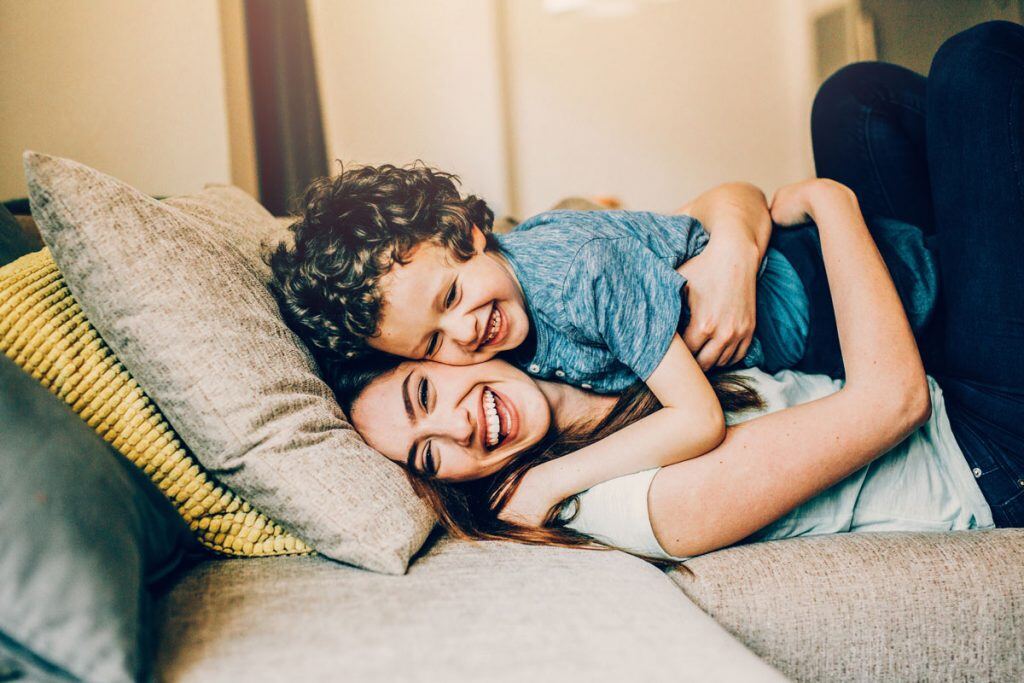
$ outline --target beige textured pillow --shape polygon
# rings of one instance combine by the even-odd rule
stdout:
[[[194,195],[159,202],[102,173],[72,161],[28,152],[24,160],[33,210],[41,232],[70,289],[90,321],[198,459],[212,475],[329,557],[377,571],[401,573],[427,536],[435,520],[414,493],[398,467],[366,446],[347,422],[305,348],[283,322],[267,285],[270,275],[260,249],[277,235],[281,227],[257,202],[236,187],[212,187]]]

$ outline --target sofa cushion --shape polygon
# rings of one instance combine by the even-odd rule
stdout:
[[[271,276],[260,252],[280,226],[260,205],[237,188],[210,188],[194,195],[159,202],[106,175],[72,161],[27,152],[24,160],[34,216],[71,292],[107,344],[156,404],[201,463],[217,478],[321,552],[333,558],[381,571],[402,572],[435,521],[414,493],[399,467],[368,448],[350,427],[301,342],[285,325],[267,285]]]
[[[0,268],[0,351],[64,401],[106,441],[147,474],[174,505],[201,542],[213,551],[234,555],[262,556],[310,552],[310,548],[236,495],[213,480],[186,450],[163,416],[98,335],[67,288],[47,248]]]
[[[774,681],[783,679],[689,602],[660,570],[636,558],[614,551],[574,550],[493,542],[473,543],[443,538],[413,564],[405,577],[377,575],[307,557],[208,562],[187,574],[164,599],[157,676],[168,681],[267,680],[276,676],[293,680],[414,681]]]
[[[17,218],[8,211],[6,207],[0,204],[0,267],[34,250],[29,238],[24,234]]]
[[[692,559],[686,565],[692,574],[677,570],[670,574],[691,599],[757,653],[797,681],[958,680],[1024,680],[1024,529],[939,533],[857,533],[743,545]]]
[[[14,680],[21,675],[36,681],[72,680],[122,682],[148,679],[151,650],[151,600],[147,587],[175,568],[193,544],[190,532],[158,489],[83,423],[68,407],[5,357],[0,355],[0,580],[0,671],[8,670],[2,680]]]

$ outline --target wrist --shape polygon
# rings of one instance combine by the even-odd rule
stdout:
[[[808,184],[805,191],[805,201],[808,215],[813,216],[824,208],[845,204],[859,209],[858,201],[854,192],[847,186],[830,179],[817,179],[812,183]]]
[[[732,233],[721,233],[709,241],[704,251],[713,261],[728,263],[745,269],[752,268],[756,271],[759,267],[762,256],[760,247],[748,234]]]

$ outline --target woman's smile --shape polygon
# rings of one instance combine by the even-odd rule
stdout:
[[[493,388],[485,386],[481,393],[479,425],[481,440],[487,450],[492,451],[504,443],[512,443],[517,435],[519,424],[518,414],[513,403],[505,396]]]
[[[533,379],[504,361],[492,360],[472,366],[451,366],[433,362],[406,362],[369,385],[352,407],[351,415],[354,425],[370,445],[391,459],[445,480],[469,480],[492,474],[545,437],[551,425],[551,407],[545,394]]]

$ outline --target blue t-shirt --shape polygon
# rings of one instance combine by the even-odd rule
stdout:
[[[552,211],[529,218],[508,234],[496,235],[501,250],[522,287],[531,328],[531,338],[509,358],[534,376],[562,381],[600,393],[619,393],[639,379],[646,381],[664,357],[685,309],[683,288],[687,280],[674,269],[706,248],[709,237],[698,220],[690,216],[624,211]],[[758,283],[757,326],[764,326],[765,344],[756,339],[743,365],[767,364],[783,366],[800,358],[806,333],[806,298],[796,273],[780,254],[768,254]]]

